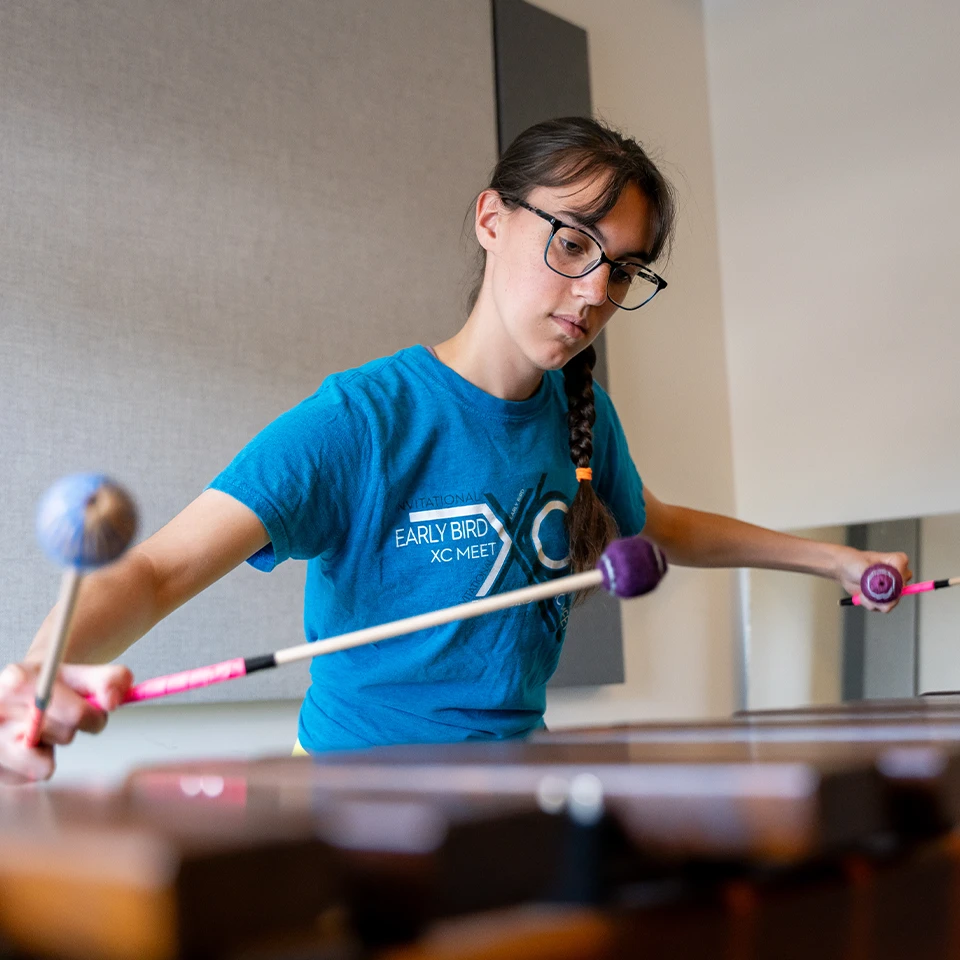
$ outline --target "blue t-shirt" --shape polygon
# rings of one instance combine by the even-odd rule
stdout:
[[[248,561],[265,572],[288,558],[307,559],[304,622],[308,642],[487,596],[570,574],[564,515],[578,488],[570,453],[562,373],[548,371],[534,396],[520,402],[497,399],[462,378],[420,345],[327,378],[317,392],[264,428],[211,484],[252,508],[264,525],[272,542]],[[312,681],[300,713],[299,740],[310,752],[386,744],[519,737],[542,725],[547,682],[557,665],[572,597],[563,596],[319,657],[311,662]],[[595,385],[594,484],[625,536],[641,532],[645,518],[642,486],[609,396]]]

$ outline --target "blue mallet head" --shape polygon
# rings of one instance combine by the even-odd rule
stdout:
[[[655,545],[640,537],[631,537],[614,541],[606,549],[601,556],[597,566],[602,575],[602,586],[608,592],[620,598],[629,598],[643,595],[653,590],[667,572],[668,566],[665,556]]]
[[[122,554],[134,537],[137,526],[136,508],[130,496],[118,485],[103,475],[93,474],[76,474],[62,478],[50,487],[41,500],[37,511],[37,536],[43,550],[60,565],[86,569],[92,569],[110,563]]]

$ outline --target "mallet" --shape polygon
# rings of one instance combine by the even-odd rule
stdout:
[[[36,527],[39,542],[48,556],[66,568],[62,580],[53,634],[38,678],[33,708],[28,719],[25,742],[31,749],[39,743],[41,728],[59,666],[66,647],[80,583],[84,573],[103,566],[118,558],[133,539],[137,525],[136,509],[129,495],[114,482],[99,474],[77,474],[62,478],[45,493],[38,507]]]
[[[900,572],[889,564],[873,564],[865,571],[861,579],[861,594],[841,599],[839,603],[843,606],[860,606],[863,596],[877,603],[891,602],[901,596],[925,592],[960,585],[960,577],[921,582],[904,586]]]
[[[351,648],[523,604],[601,586],[611,594],[621,598],[640,596],[653,590],[667,572],[667,561],[661,551],[648,541],[638,537],[616,540],[608,546],[594,570],[555,579],[512,591],[328,638],[283,649],[264,655],[234,659],[190,670],[146,680],[130,688],[123,702],[127,703],[161,697],[244,676],[256,671]]]

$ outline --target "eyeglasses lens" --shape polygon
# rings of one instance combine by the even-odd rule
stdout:
[[[594,239],[581,231],[570,228],[560,228],[553,236],[548,247],[546,257],[548,265],[558,273],[571,278],[577,278],[590,272],[601,258],[602,250]],[[640,265],[625,263],[610,268],[607,293],[613,302],[627,309],[635,309],[650,300],[658,291],[658,285],[642,273]]]

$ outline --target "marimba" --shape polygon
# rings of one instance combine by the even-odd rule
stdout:
[[[319,757],[188,763],[141,769],[116,791],[8,790],[0,795],[0,929],[11,956],[165,960],[178,957],[321,958],[528,960],[707,957],[743,960],[766,958],[960,958],[960,804],[960,701],[920,699],[739,715],[720,723],[650,724],[539,733],[529,741],[387,748]]]

